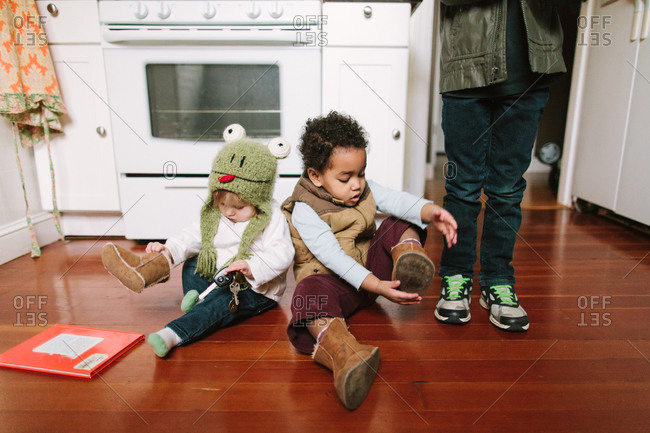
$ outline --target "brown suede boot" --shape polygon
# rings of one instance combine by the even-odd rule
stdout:
[[[150,253],[140,256],[118,245],[109,242],[102,248],[102,262],[109,273],[114,276],[127,288],[136,293],[141,293],[144,288],[149,287],[155,284],[166,281],[169,278],[172,266],[171,260],[164,252],[156,253]]]
[[[397,245],[390,251],[393,259],[393,264],[392,280],[399,280],[401,283],[398,289],[406,292],[415,293],[422,295],[430,285],[434,277],[435,269],[433,262],[429,259],[421,245],[410,242],[406,242]]]
[[[375,377],[380,361],[379,348],[373,346],[360,344],[348,330],[344,321],[337,317],[330,324],[324,333],[320,342],[316,344],[312,357],[318,363],[333,371],[335,389],[340,400],[347,409],[354,410],[361,405],[369,391]]]

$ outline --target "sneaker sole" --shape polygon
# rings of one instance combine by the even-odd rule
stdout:
[[[471,314],[468,310],[468,314],[467,317],[463,318],[450,317],[446,317],[439,314],[437,309],[434,310],[434,315],[436,319],[443,323],[448,324],[459,325],[463,325],[467,323],[471,320]]]
[[[492,324],[500,329],[510,332],[526,332],[529,328],[529,323],[523,326],[513,325],[505,325],[501,323],[489,313],[489,319]],[[490,308],[489,309],[489,305],[482,296],[479,299],[479,304],[485,309],[489,312]]]

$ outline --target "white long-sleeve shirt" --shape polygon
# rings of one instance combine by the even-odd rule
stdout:
[[[250,267],[254,279],[246,279],[253,290],[278,302],[286,288],[286,273],[292,262],[294,255],[294,249],[290,236],[288,224],[277,202],[272,201],[271,206],[272,210],[271,219],[266,228],[253,239],[249,250],[251,257],[246,261]],[[221,268],[231,258],[237,254],[243,233],[249,222],[233,223],[222,215],[213,243],[217,253],[217,269]],[[200,225],[198,221],[166,241],[165,245],[171,253],[175,266],[198,254],[201,248],[201,238]]]
[[[316,258],[326,267],[357,289],[361,287],[362,282],[371,272],[347,254],[341,247],[331,229],[310,206],[303,202],[296,202],[292,214],[292,223],[300,235],[302,240]],[[432,202],[405,192],[396,191],[382,186],[368,179],[367,184],[372,193],[379,211],[407,221],[424,229],[428,226],[421,219],[421,210],[424,205]]]

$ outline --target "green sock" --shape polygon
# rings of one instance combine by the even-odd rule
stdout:
[[[180,344],[181,340],[179,336],[173,331],[169,328],[166,327],[161,330],[155,333],[150,334],[148,338],[148,343],[153,349],[156,355],[162,358],[166,356],[170,350]]]

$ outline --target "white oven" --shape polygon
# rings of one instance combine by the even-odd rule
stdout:
[[[319,1],[148,1],[100,1],[99,6],[105,67],[121,205],[128,239],[165,239],[198,218],[199,210],[207,196],[207,178],[213,158],[223,145],[222,133],[227,124],[240,123],[249,135],[264,142],[281,135],[293,146],[289,158],[280,161],[275,196],[280,201],[289,195],[301,172],[301,162],[297,147],[301,127],[308,118],[321,114],[321,49],[315,42],[321,6]]]

